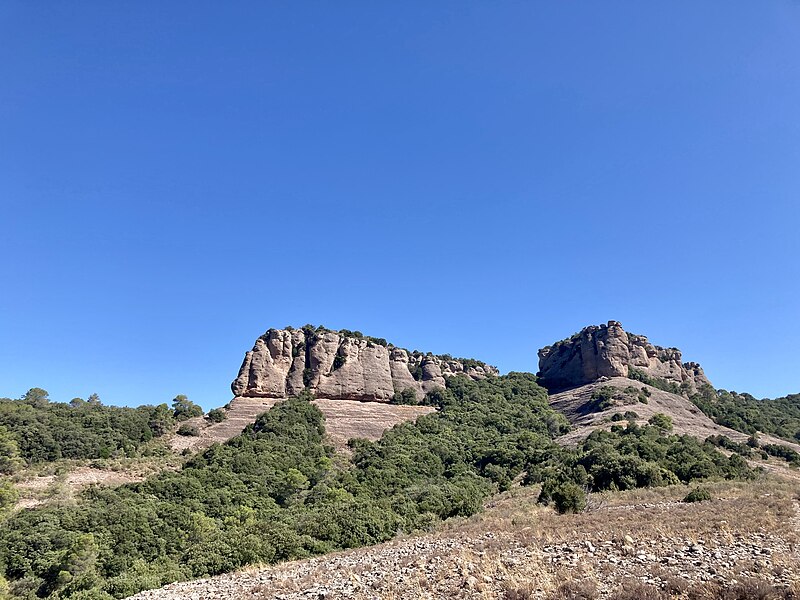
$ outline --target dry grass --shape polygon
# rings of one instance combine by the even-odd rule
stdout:
[[[621,534],[646,538],[676,536],[701,537],[722,532],[741,534],[769,531],[798,539],[791,522],[796,513],[792,501],[797,495],[797,486],[790,482],[768,478],[754,482],[720,482],[705,485],[711,493],[713,501],[688,504],[680,502],[690,488],[686,485],[590,495],[595,509],[577,514],[559,515],[550,509],[537,504],[538,490],[534,488],[515,488],[494,499],[483,513],[467,519],[449,521],[439,530],[448,535],[457,534],[475,535],[486,531],[511,533],[521,541],[556,543],[577,539],[602,540],[613,539]]]

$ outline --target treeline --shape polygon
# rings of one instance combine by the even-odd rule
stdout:
[[[800,394],[795,394],[780,398],[759,400],[749,394],[722,390],[715,390],[712,386],[706,385],[690,398],[694,404],[717,423],[735,430],[750,434],[760,432],[770,434],[791,441],[800,442]]]
[[[24,463],[30,464],[66,459],[95,459],[116,456],[135,456],[147,442],[171,430],[175,422],[203,414],[202,409],[184,396],[175,397],[171,409],[167,404],[141,406],[136,408],[104,406],[95,393],[86,400],[77,397],[69,403],[50,402],[48,393],[40,388],[32,388],[20,400],[0,399],[0,474],[8,474]]]
[[[449,378],[447,389],[434,392],[425,399],[439,411],[390,429],[378,442],[352,441],[352,459],[345,465],[325,443],[323,416],[306,396],[279,403],[240,435],[191,459],[179,472],[164,472],[143,482],[114,489],[91,488],[73,508],[50,506],[15,513],[0,530],[0,565],[14,598],[119,598],[172,581],[234,570],[250,563],[274,562],[385,541],[400,531],[420,530],[450,516],[475,514],[490,494],[510,487],[514,481],[542,484],[542,502],[554,501],[561,511],[580,509],[584,491],[666,484],[708,477],[749,477],[754,475],[735,454],[731,459],[690,437],[670,435],[668,419],[656,419],[651,426],[616,427],[613,432],[595,433],[576,450],[563,449],[552,440],[569,429],[564,417],[549,408],[546,394],[530,374],[514,374],[477,382],[460,377]]]

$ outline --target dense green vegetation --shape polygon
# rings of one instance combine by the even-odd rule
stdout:
[[[172,430],[174,423],[204,414],[202,409],[181,394],[175,398],[171,410],[166,403],[156,406],[148,405],[135,408],[104,406],[97,395],[93,394],[86,400],[75,398],[68,403],[51,402],[48,393],[40,388],[32,388],[20,400],[0,399],[0,475],[13,473],[22,465],[66,459],[97,459],[113,457],[129,457],[138,455],[146,443]]]
[[[563,451],[542,465],[529,465],[526,478],[528,483],[543,481],[540,500],[545,503],[553,502],[560,512],[571,512],[579,509],[583,501],[575,487],[588,491],[625,490],[641,487],[654,487],[705,479],[751,479],[759,472],[751,468],[741,456],[734,454],[728,457],[717,451],[714,444],[702,442],[691,436],[670,434],[672,427],[671,419],[664,414],[656,414],[650,420],[650,424],[642,426],[630,421],[625,428],[615,424],[610,431],[596,430],[579,445],[576,452]]]
[[[447,389],[433,392],[424,400],[440,410],[394,428],[377,441],[352,440],[352,460],[346,461],[325,445],[323,417],[307,396],[285,401],[258,418],[243,434],[190,459],[179,472],[165,472],[140,483],[113,489],[91,488],[74,507],[49,506],[14,513],[0,529],[0,574],[8,581],[13,597],[96,598],[121,597],[174,580],[224,572],[255,562],[272,562],[383,541],[400,532],[426,528],[441,519],[478,512],[489,494],[509,488],[515,480],[542,484],[541,498],[563,512],[583,509],[586,491],[659,485],[710,477],[751,477],[753,473],[739,456],[725,457],[711,446],[688,437],[671,435],[663,418],[651,426],[615,426],[611,432],[597,431],[575,450],[560,448],[552,439],[569,429],[563,417],[549,409],[545,392],[530,374],[512,374],[479,382],[460,377],[449,378]]]
[[[741,394],[722,390],[715,390],[707,384],[691,397],[692,402],[717,423],[748,434],[753,434],[759,431],[796,442],[800,441],[800,394],[795,394],[780,398],[759,400],[746,393]]]

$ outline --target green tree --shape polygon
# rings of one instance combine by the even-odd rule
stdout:
[[[390,403],[396,404],[403,405],[414,405],[418,404],[418,401],[416,391],[412,388],[409,387],[404,389],[399,393],[395,393]]]
[[[14,506],[18,498],[18,492],[12,483],[7,480],[0,480],[0,517],[9,509]],[[2,598],[1,594],[0,598]]]
[[[150,413],[148,421],[148,425],[152,432],[154,437],[159,437],[171,430],[174,420],[173,412],[165,402],[160,405],[153,407]]]
[[[665,432],[671,432],[673,429],[673,423],[672,418],[665,414],[661,413],[657,413],[652,415],[648,421],[649,424]]]
[[[219,423],[223,421],[228,417],[225,411],[219,408],[216,408],[209,411],[207,415],[208,420],[213,423]]]
[[[203,416],[203,409],[198,405],[189,400],[187,396],[181,394],[175,397],[172,404],[174,418],[178,421],[183,421],[195,417]]]
[[[31,388],[22,396],[21,400],[34,406],[41,407],[47,405],[49,402],[49,393],[45,390],[41,388]]]
[[[19,449],[16,441],[4,426],[0,425],[0,474],[7,475],[13,474],[21,466],[22,462],[19,456]]]
[[[578,513],[583,511],[586,506],[586,494],[583,488],[572,482],[565,482],[556,487],[553,491],[551,495],[553,503],[557,511],[562,514],[569,513]]]

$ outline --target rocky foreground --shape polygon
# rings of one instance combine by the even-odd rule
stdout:
[[[534,490],[517,489],[503,495],[478,516],[450,523],[437,532],[417,537],[406,537],[376,546],[191,582],[174,584],[133,597],[138,600],[280,599],[493,598],[523,599],[610,598],[798,598],[800,593],[800,498],[798,484],[771,479],[749,484],[718,484],[712,487],[713,501],[687,504],[678,501],[687,491],[682,487],[595,496],[587,513],[560,516],[536,504]]]

